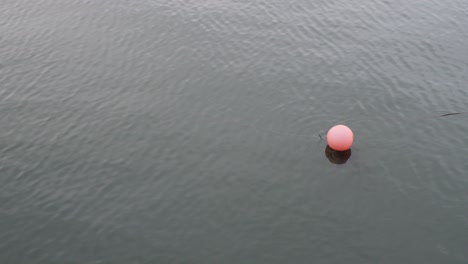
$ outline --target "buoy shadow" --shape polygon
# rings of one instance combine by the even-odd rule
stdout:
[[[339,151],[333,150],[328,144],[325,149],[325,154],[327,158],[331,163],[336,164],[345,164],[351,156],[351,149],[344,151]]]

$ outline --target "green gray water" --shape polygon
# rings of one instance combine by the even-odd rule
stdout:
[[[468,2],[460,0],[372,1],[318,0],[267,1],[223,0],[188,1],[182,0],[108,0],[90,1],[68,0],[1,0],[0,11],[0,263],[202,263],[426,263],[468,263],[468,115],[437,117],[444,113],[468,111]],[[317,137],[339,121],[349,126],[356,134],[351,156],[343,166],[331,163],[325,154],[326,142]]]

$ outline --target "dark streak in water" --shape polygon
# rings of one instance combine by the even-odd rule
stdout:
[[[456,113],[451,113],[440,115],[440,117],[449,116],[455,115],[466,114],[466,112],[454,112]]]

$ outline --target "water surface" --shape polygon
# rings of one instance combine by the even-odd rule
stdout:
[[[57,0],[3,0],[0,6],[0,244],[0,263],[399,263],[468,263],[468,115],[440,116],[449,112],[468,112],[468,2],[459,0],[375,1],[314,0],[268,1],[103,0],[99,1]],[[325,141],[318,137],[339,121],[349,126],[356,135],[350,158],[340,165],[328,161]]]

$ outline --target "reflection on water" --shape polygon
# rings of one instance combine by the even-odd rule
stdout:
[[[345,164],[351,156],[351,149],[344,151],[338,151],[334,150],[327,145],[325,149],[325,154],[329,161],[334,164]]]

